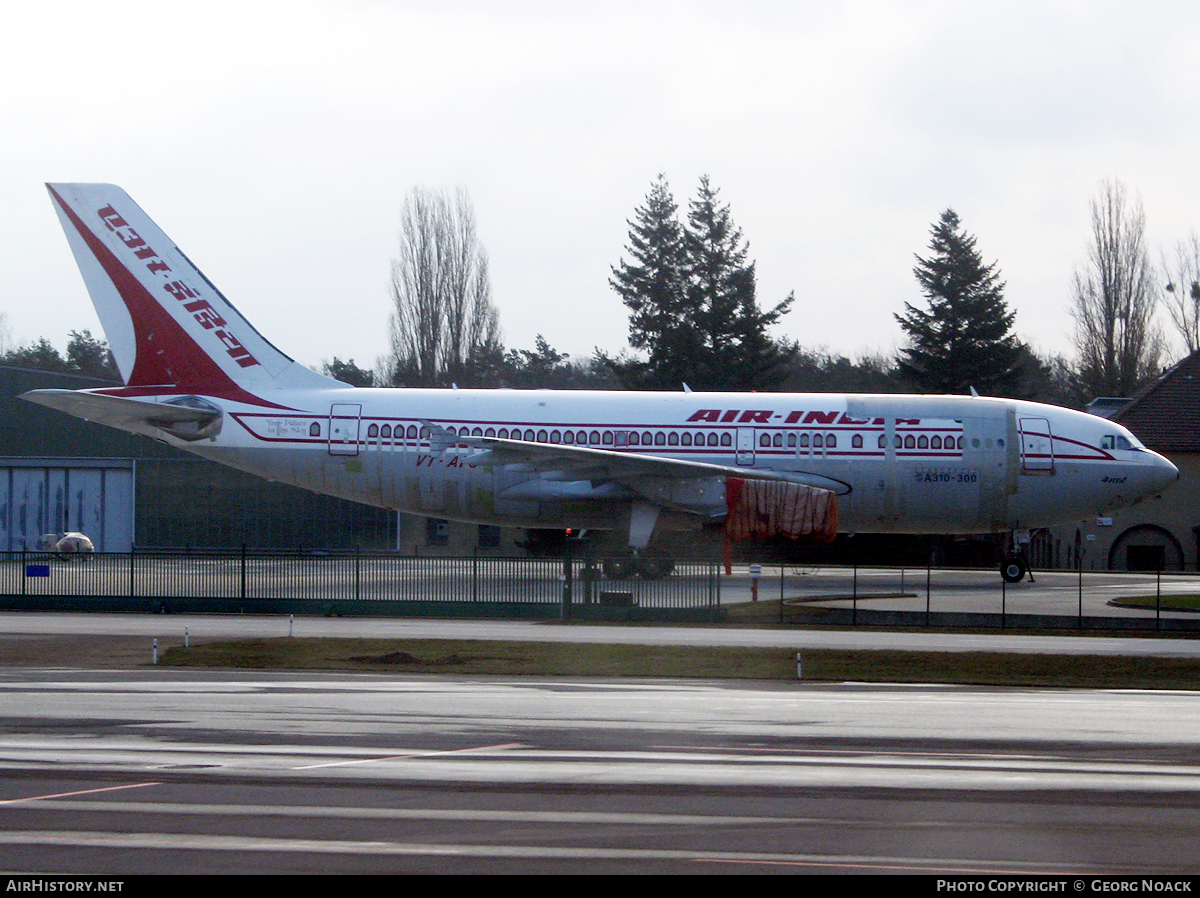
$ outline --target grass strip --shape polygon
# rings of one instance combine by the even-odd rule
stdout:
[[[1162,610],[1177,610],[1200,611],[1200,594],[1163,594],[1160,598]],[[1155,608],[1157,601],[1155,595],[1135,596],[1122,597],[1111,600],[1111,604],[1124,607]]]
[[[539,676],[796,679],[796,650],[769,648],[701,647],[491,641],[484,640],[286,638],[204,642],[187,649],[177,646],[166,650],[159,663],[173,666],[480,675]],[[803,680],[832,682],[931,683],[1042,687],[1200,689],[1200,659],[1063,655],[979,652],[860,651],[813,649],[802,651]]]

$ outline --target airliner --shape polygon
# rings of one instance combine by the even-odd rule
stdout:
[[[324,494],[429,517],[524,528],[558,528],[608,532],[634,557],[652,558],[652,543],[669,533],[718,526],[735,537],[780,535],[827,540],[837,533],[976,534],[1018,532],[1107,513],[1156,494],[1178,478],[1177,468],[1116,423],[1092,415],[1032,402],[979,396],[751,393],[660,392],[355,388],[298,364],[268,342],[126,193],[112,184],[47,184],[125,385],[80,391],[34,390],[21,397],[97,423],[150,437],[231,467]],[[1021,579],[1025,563],[1015,555],[1001,566],[1006,579]]]

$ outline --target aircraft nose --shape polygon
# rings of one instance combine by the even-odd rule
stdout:
[[[1151,477],[1151,484],[1154,491],[1162,490],[1179,479],[1180,473],[1176,465],[1164,457],[1155,453],[1153,473]]]

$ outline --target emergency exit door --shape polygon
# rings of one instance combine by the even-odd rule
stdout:
[[[353,456],[359,454],[359,436],[361,405],[355,404],[338,403],[331,406],[329,425],[329,437],[328,450],[330,455]]]
[[[1019,422],[1022,469],[1023,473],[1051,473],[1054,469],[1053,440],[1048,419],[1043,418],[1020,418]]]

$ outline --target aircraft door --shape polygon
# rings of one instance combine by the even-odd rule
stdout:
[[[1052,473],[1054,469],[1053,440],[1049,422],[1047,418],[1019,418],[1022,473]]]
[[[330,455],[341,456],[355,456],[359,454],[359,439],[361,404],[336,403],[331,406],[329,424],[329,434],[328,451]]]
[[[755,428],[737,428],[736,465],[741,466],[753,466],[755,462]]]

